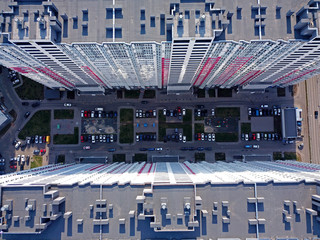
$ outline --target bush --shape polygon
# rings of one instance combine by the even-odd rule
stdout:
[[[205,161],[205,153],[201,153],[197,152],[195,154],[195,160],[196,162],[201,161]]]
[[[241,133],[248,134],[251,132],[251,123],[241,123]]]
[[[133,143],[133,135],[134,131],[133,120],[133,109],[120,109],[120,133],[119,142],[122,143]]]
[[[194,126],[194,132],[197,133],[204,133],[204,124],[199,123],[195,123]]]
[[[215,89],[209,89],[208,91],[209,97],[215,97]]]
[[[281,152],[273,152],[273,160],[282,160],[283,159],[282,154]]]
[[[134,99],[138,99],[140,95],[140,90],[125,90],[125,98]]]
[[[237,142],[238,140],[238,133],[217,133],[215,134],[216,142]]]
[[[136,162],[141,162],[145,161],[146,163],[147,159],[147,154],[139,153],[137,155],[136,153],[133,157],[133,161]]]
[[[126,154],[113,154],[113,162],[125,162],[126,156]]]
[[[218,117],[224,118],[229,117],[233,117],[240,118],[240,108],[238,107],[217,107],[215,110],[215,116]]]
[[[43,160],[42,156],[33,156],[32,159],[30,169],[40,167],[42,166],[42,160]]]
[[[61,163],[64,164],[65,162],[65,155],[58,155],[57,159],[57,163]]]
[[[145,90],[144,93],[143,98],[149,99],[154,98],[155,98],[155,94],[156,94],[155,90]]]

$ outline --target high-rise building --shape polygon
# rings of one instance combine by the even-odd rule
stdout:
[[[167,162],[147,163],[143,162],[130,164],[121,163],[105,164],[80,164],[52,165],[0,176],[1,204],[0,228],[5,239],[55,239],[194,239],[198,238],[205,239],[318,239],[320,235],[320,165],[289,161],[261,162],[249,161],[251,162],[183,163]]]
[[[319,20],[319,1],[314,0],[308,1],[289,0],[285,1],[240,1],[226,0],[222,1],[202,0],[159,1],[153,0],[116,0],[92,1],[80,0],[75,2],[59,0],[49,1],[36,0],[32,1],[0,1],[0,25],[1,29],[0,64],[17,71],[51,88],[79,89],[83,93],[102,93],[109,88],[167,88],[168,93],[183,93],[194,87],[204,88],[219,87],[223,88],[238,87],[249,90],[262,90],[271,86],[287,86],[307,79],[319,73],[320,38],[318,34]]]

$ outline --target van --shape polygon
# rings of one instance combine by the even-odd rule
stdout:
[[[50,142],[50,136],[48,136],[50,135],[46,136],[46,143],[49,144]]]

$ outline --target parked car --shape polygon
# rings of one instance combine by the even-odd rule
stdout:
[[[15,148],[18,149],[20,147],[21,143],[19,140],[15,145]]]

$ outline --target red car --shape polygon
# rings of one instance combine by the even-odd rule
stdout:
[[[178,113],[181,113],[181,107],[177,107]]]
[[[81,137],[81,142],[84,142],[84,138],[82,134]]]
[[[43,136],[42,141],[44,143],[46,143],[46,136]]]
[[[46,149],[40,149],[40,153],[43,154],[47,153],[46,152]]]
[[[198,133],[198,141],[201,141],[201,135],[202,134]]]
[[[255,140],[256,140],[256,134],[254,132],[252,135],[252,139]]]
[[[87,118],[88,116],[88,112],[86,111],[84,111],[84,117]]]

